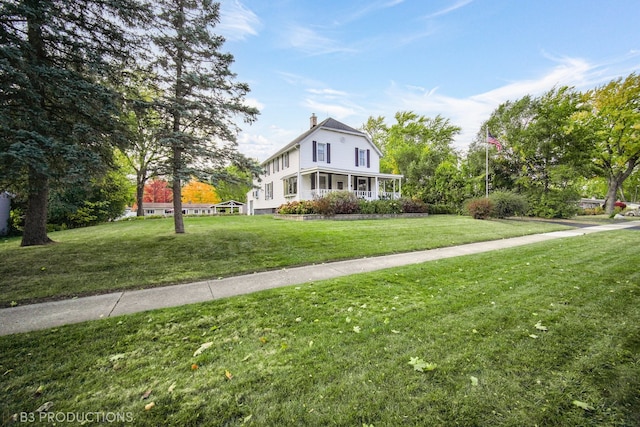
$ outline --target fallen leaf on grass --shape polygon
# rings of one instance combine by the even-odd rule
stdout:
[[[36,412],[40,413],[49,411],[50,408],[54,405],[52,401],[48,401],[36,409],[35,412]]]
[[[143,400],[148,398],[151,394],[152,393],[152,389],[147,390],[144,394],[143,392],[142,398]]]
[[[170,387],[168,389],[168,393],[172,393],[174,390],[176,386],[176,382],[172,383]]]
[[[191,367],[192,370],[196,370],[200,367],[196,364],[192,364]]]
[[[541,322],[542,321],[539,321],[534,325],[537,330],[544,331],[548,331],[548,329],[547,327],[542,325]]]
[[[472,386],[478,386],[478,378],[474,376],[471,376],[470,378]]]
[[[145,405],[144,409],[146,410],[144,411],[148,411],[150,410],[155,406],[155,402],[150,402],[149,404]]]
[[[530,334],[529,337],[535,339],[539,338],[538,337],[538,335],[532,334]]]
[[[595,409],[595,408],[584,402],[583,402],[575,400],[571,402],[576,406],[582,409],[587,411],[591,411]]]
[[[204,351],[213,345],[213,342],[205,342],[207,343],[203,343],[194,353],[193,356],[195,357],[199,355]]]
[[[233,376],[230,372],[231,371],[225,370],[225,377],[229,380],[230,380],[234,377]]]
[[[413,366],[415,370],[421,372],[430,371],[434,370],[437,366],[436,364],[432,363],[425,362],[423,359],[417,357],[414,357],[410,358],[409,364]]]

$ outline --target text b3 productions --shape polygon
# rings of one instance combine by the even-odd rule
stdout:
[[[55,424],[70,423],[131,423],[135,420],[132,412],[103,412],[99,411],[97,412],[23,412],[17,413],[12,416],[13,421],[19,423],[57,423]]]

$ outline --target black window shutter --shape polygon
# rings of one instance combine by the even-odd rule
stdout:
[[[332,174],[328,174],[328,179],[327,177],[328,183],[328,189],[331,190],[332,188]]]
[[[367,158],[366,156],[367,168],[370,168],[370,151],[371,150],[367,149],[366,154]]]
[[[331,163],[331,152],[330,147],[331,149],[331,145],[332,144],[328,143],[326,145],[326,161],[327,163]]]
[[[358,167],[359,165],[359,150],[356,146],[355,151],[355,166]]]
[[[313,141],[312,148],[313,149],[312,160],[313,162],[317,162],[317,142],[315,141]]]

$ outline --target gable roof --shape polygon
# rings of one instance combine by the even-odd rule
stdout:
[[[317,125],[311,128],[284,146],[275,153],[270,156],[262,162],[264,164],[283,153],[289,150],[306,138],[320,129],[327,129],[336,131],[349,133],[365,137],[375,149],[379,151],[377,147],[371,142],[367,134],[361,131],[355,129],[341,122],[329,117]]]

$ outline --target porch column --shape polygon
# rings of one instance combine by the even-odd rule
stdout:
[[[375,178],[374,190],[373,199],[375,200],[379,199],[379,181],[377,175]]]
[[[316,187],[316,191],[320,194],[319,181],[319,172],[316,172],[315,174],[316,184],[315,189]]]
[[[296,196],[296,200],[299,201],[301,200],[301,194],[302,180],[302,176],[299,170],[298,169],[297,175]]]
[[[352,192],[353,188],[352,183],[352,175],[350,174],[348,174],[348,191],[351,192]]]

